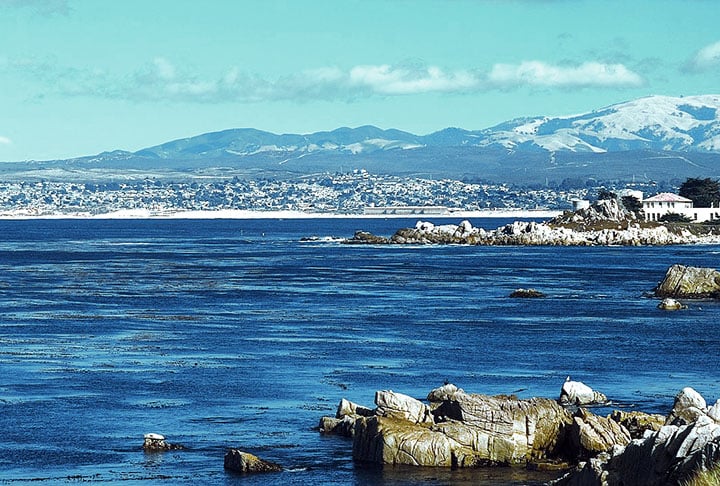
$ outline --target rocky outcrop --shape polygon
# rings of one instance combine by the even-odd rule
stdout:
[[[575,212],[569,212],[543,223],[517,221],[490,231],[474,227],[467,219],[456,225],[435,225],[430,222],[418,221],[414,228],[399,229],[392,237],[386,238],[365,232],[356,232],[353,237],[343,241],[350,244],[452,244],[479,245],[529,245],[584,246],[622,245],[627,246],[650,245],[666,245],[720,242],[720,237],[707,231],[703,232],[698,225],[694,233],[683,227],[644,222],[633,212],[627,210],[618,200],[600,200],[589,207]]]
[[[449,225],[435,226],[430,223],[420,222],[413,228],[399,229],[390,239],[364,232],[357,232],[352,238],[342,241],[349,244],[450,244],[497,246],[506,245],[541,246],[607,246],[612,245],[623,246],[668,245],[720,242],[717,236],[698,236],[685,229],[671,230],[666,226],[642,226],[637,222],[593,227],[586,229],[577,229],[545,223],[517,221],[490,231],[473,227],[466,220],[457,225]]]
[[[283,467],[275,463],[261,459],[252,454],[235,449],[230,449],[226,454],[224,458],[224,467],[228,470],[241,473],[258,473],[279,472],[283,471]]]
[[[709,468],[720,459],[720,424],[716,420],[713,407],[706,409],[704,399],[691,388],[685,388],[677,395],[673,410],[666,420],[667,425],[645,430],[643,437],[634,439],[625,445],[618,443],[606,452],[601,453],[585,462],[580,463],[577,468],[552,484],[558,485],[607,486],[635,485],[642,486],[656,486],[679,484],[691,477],[696,471]]]
[[[665,276],[655,289],[655,296],[662,298],[668,297],[678,299],[720,298],[720,272],[711,268],[696,267],[680,265],[676,264],[671,266],[667,271]]]
[[[354,414],[331,419],[340,421],[349,420],[354,421],[353,438],[353,456],[356,461],[383,464],[404,464],[441,467],[472,467],[492,465],[525,463],[559,457],[565,454],[565,431],[573,422],[572,415],[554,400],[539,398],[520,400],[515,397],[469,394],[453,385],[449,384],[431,391],[427,397],[428,405],[409,396],[389,391],[377,391],[375,399],[377,407],[371,416]]]
[[[634,411],[616,411],[606,417],[598,416],[581,407],[572,406],[573,414],[558,401],[540,398],[520,399],[513,396],[491,396],[467,393],[450,383],[429,392],[426,403],[408,396],[390,391],[377,392],[374,411],[343,400],[334,419],[353,422],[353,459],[362,462],[442,467],[470,467],[523,464],[541,467],[545,464],[556,465],[571,462],[578,465],[552,484],[582,486],[657,486],[680,483],[694,474],[720,460],[720,399],[709,408],[703,397],[691,388],[685,388],[676,397],[671,413],[666,417]],[[597,399],[604,394],[590,393],[576,382],[567,381],[562,395]],[[567,400],[571,403],[582,403],[584,399]]]

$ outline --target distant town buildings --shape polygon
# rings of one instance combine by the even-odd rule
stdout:
[[[547,210],[570,210],[570,199],[586,198],[590,189],[527,188],[508,185],[443,179],[405,178],[372,174],[366,171],[354,171],[350,173],[322,174],[294,179],[254,179],[204,180],[199,178],[182,181],[155,180],[150,178],[120,181],[38,181],[28,182],[12,181],[0,182],[0,216],[86,215],[91,216],[127,211],[149,211],[156,214],[187,211],[239,210],[263,211],[285,210],[321,213],[361,214],[374,213],[436,214],[456,211],[536,209]]]

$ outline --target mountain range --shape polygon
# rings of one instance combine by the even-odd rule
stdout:
[[[249,128],[225,130],[172,141],[134,152],[116,151],[61,161],[4,164],[2,171],[17,170],[25,175],[68,176],[81,171],[86,174],[144,175],[155,177],[203,176],[288,177],[320,172],[339,172],[360,169],[382,174],[466,178],[496,182],[535,183],[570,179],[623,180],[669,180],[690,177],[717,177],[720,173],[720,94],[682,97],[650,96],[571,116],[518,118],[483,130],[446,129],[427,135],[417,135],[399,130],[366,126],[305,134],[276,134]]]

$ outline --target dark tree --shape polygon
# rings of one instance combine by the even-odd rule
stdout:
[[[680,185],[679,191],[679,195],[692,200],[695,207],[708,207],[717,206],[720,202],[720,183],[716,180],[709,178],[702,179],[698,178],[688,178],[685,182]]]
[[[676,213],[665,213],[659,220],[660,222],[677,223],[689,223],[693,220],[681,214]]]
[[[617,195],[615,193],[605,189],[599,189],[597,197],[598,200],[610,200],[617,199]]]
[[[627,210],[631,212],[638,213],[642,210],[642,204],[639,199],[633,196],[623,196],[621,200],[623,205]]]

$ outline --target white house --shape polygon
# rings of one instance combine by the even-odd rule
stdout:
[[[660,193],[642,201],[645,218],[646,221],[658,221],[665,215],[671,213],[682,215],[696,222],[711,221],[720,219],[720,208],[694,208],[692,200],[683,197],[672,193]]]

